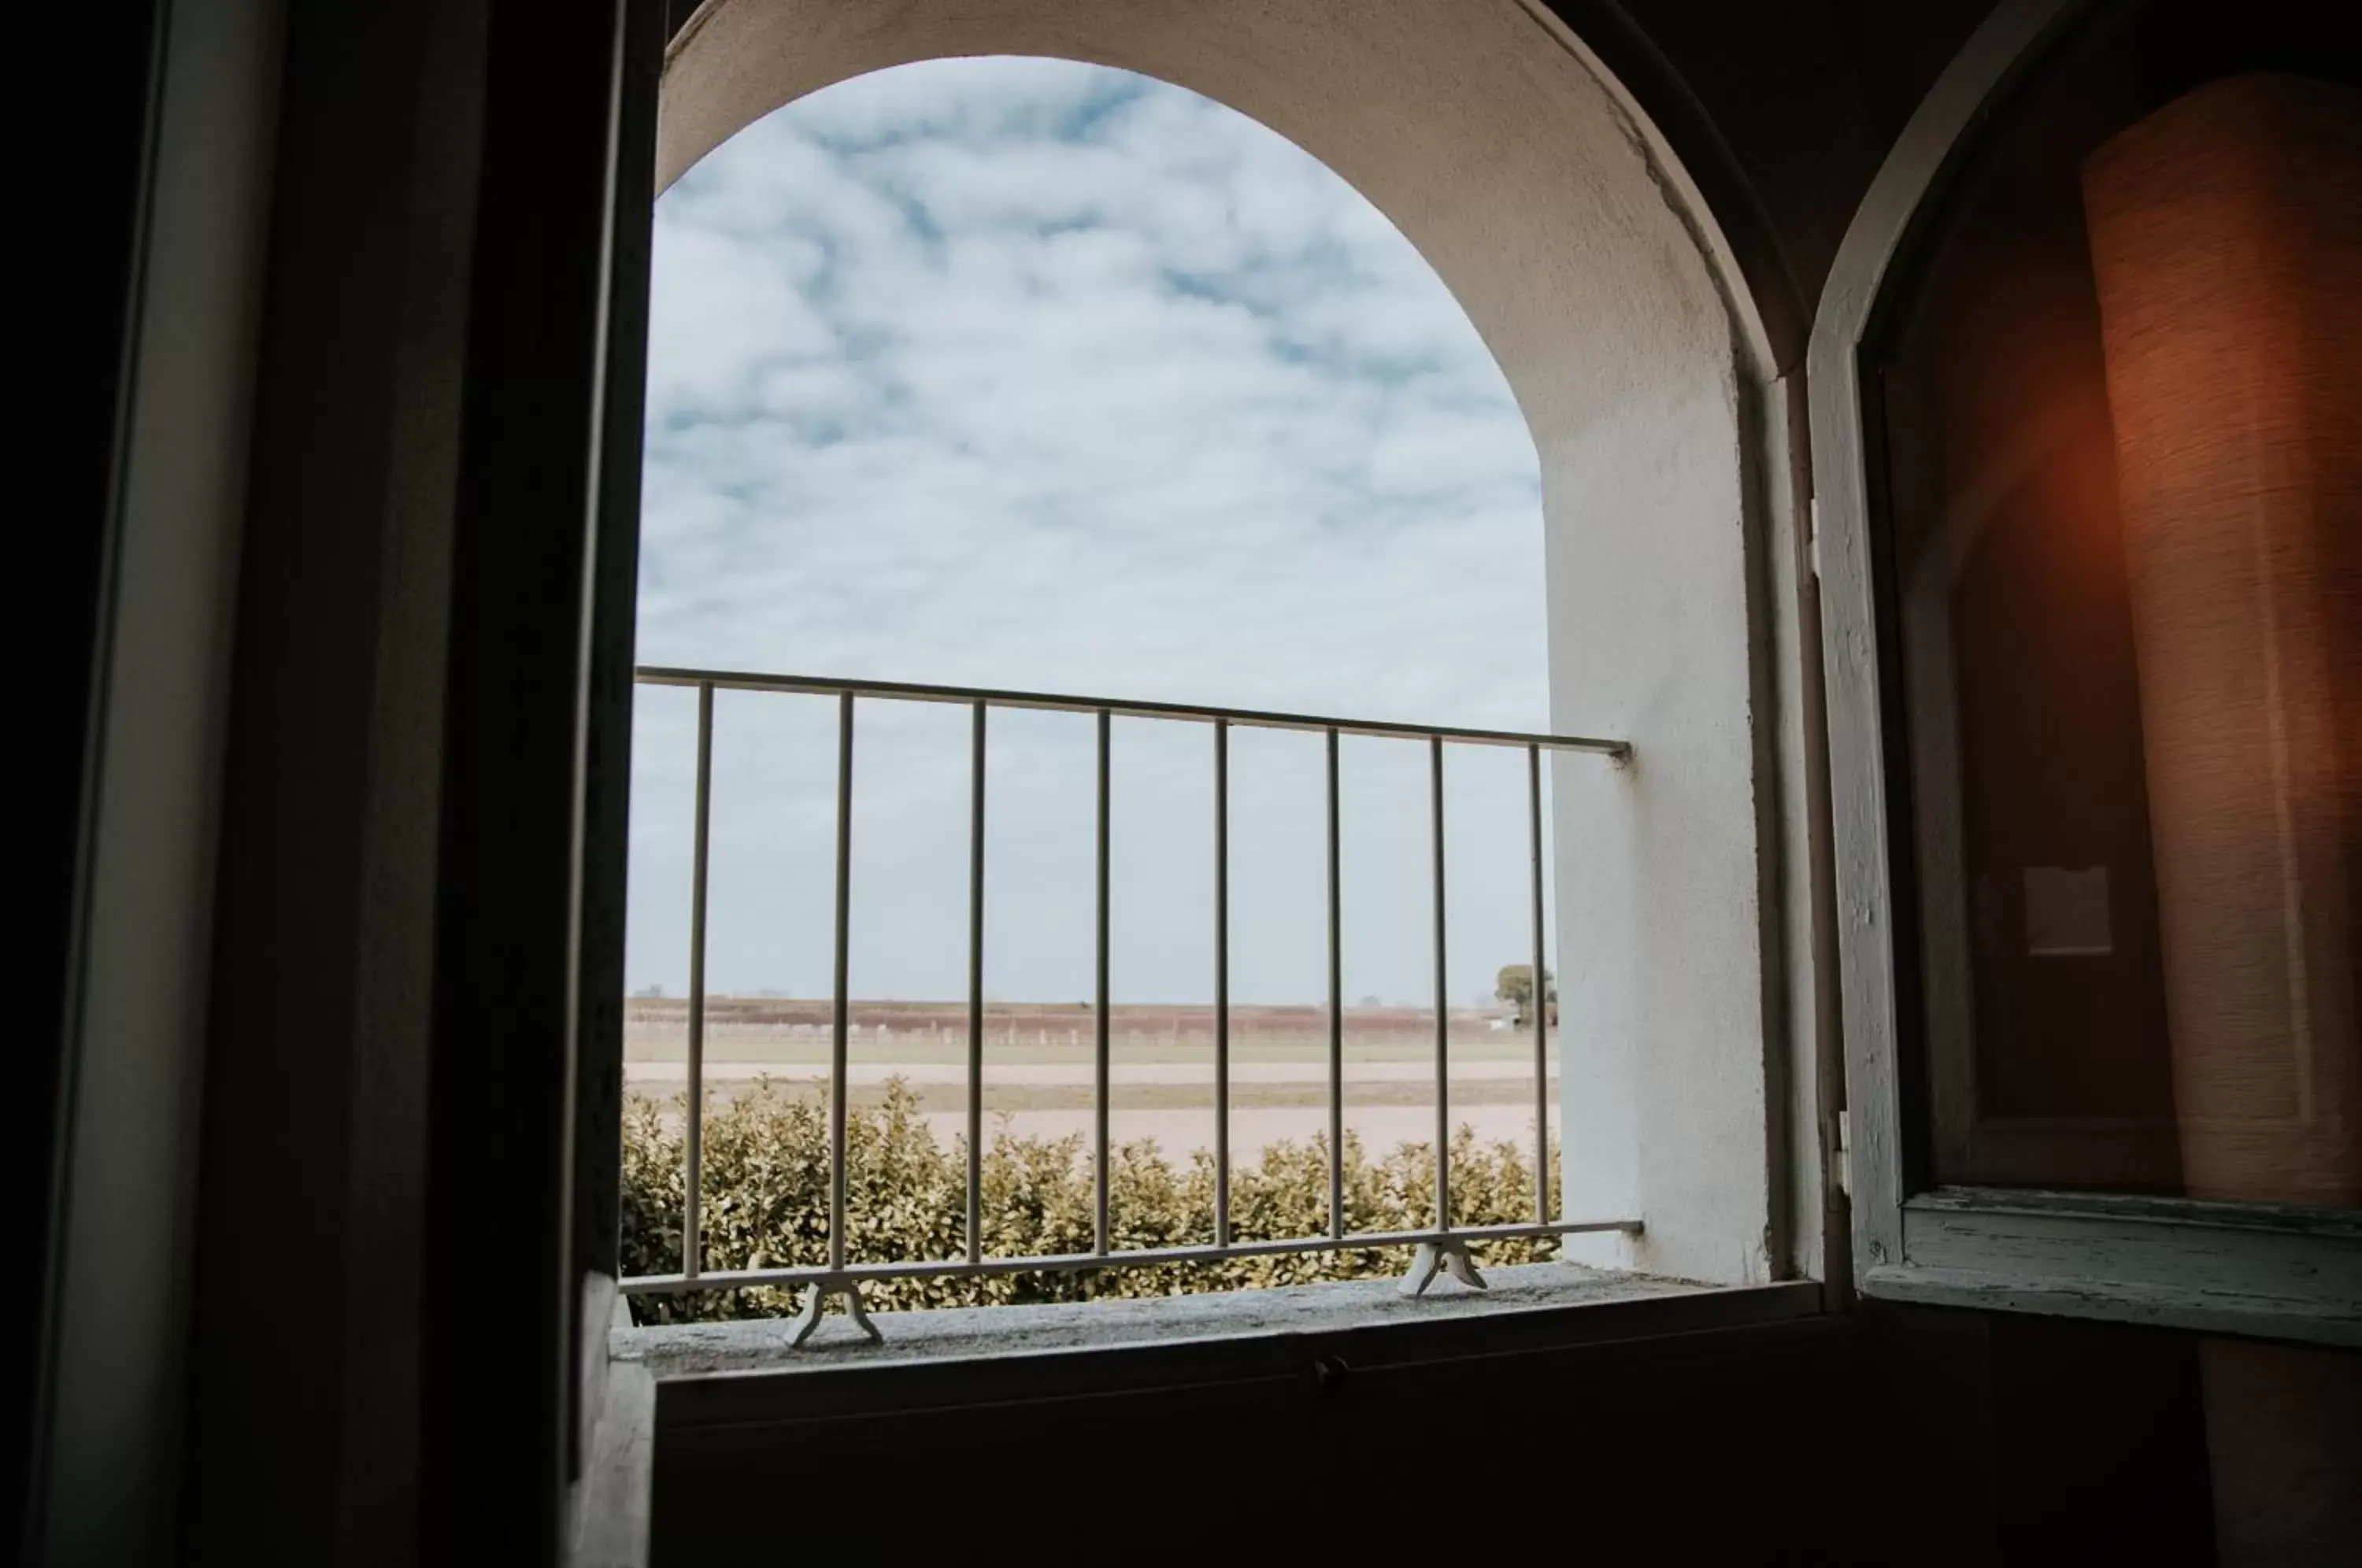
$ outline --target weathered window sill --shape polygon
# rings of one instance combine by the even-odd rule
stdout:
[[[1755,1324],[1817,1312],[1820,1289],[1811,1282],[1728,1289],[1562,1262],[1487,1268],[1489,1291],[1477,1292],[1441,1279],[1421,1298],[1405,1297],[1392,1278],[1232,1292],[1077,1303],[935,1309],[875,1314],[886,1342],[871,1345],[845,1318],[832,1316],[805,1347],[791,1347],[792,1320],[776,1319],[615,1329],[610,1338],[613,1354],[664,1380],[736,1373],[817,1372],[908,1366],[1110,1349],[1363,1333],[1369,1331],[1476,1322],[1513,1331],[1523,1320],[1547,1318],[1563,1339],[1570,1309],[1617,1305],[1628,1309],[1596,1323],[1602,1337]]]

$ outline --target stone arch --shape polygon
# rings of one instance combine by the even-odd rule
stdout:
[[[1772,645],[1794,647],[1791,607],[1765,591],[1760,546],[1786,519],[1767,503],[1760,476],[1787,469],[1766,430],[1772,361],[1761,319],[1711,215],[1643,115],[1575,38],[1522,0],[706,0],[668,50],[660,99],[657,190],[748,124],[795,98],[854,76],[920,60],[991,54],[1047,56],[1126,69],[1198,91],[1284,134],[1360,190],[1435,268],[1500,364],[1533,434],[1542,477],[1552,723],[1559,731],[1628,737],[1637,756],[1627,767],[1574,758],[1556,771],[1566,1199],[1572,1209],[1639,1214],[1643,1237],[1583,1238],[1573,1255],[1736,1284],[1787,1273],[1792,1240],[1780,1222],[1777,986],[1776,822],[1764,804],[1783,792],[1770,748]]]

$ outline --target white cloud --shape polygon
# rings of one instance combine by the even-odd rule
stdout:
[[[1500,373],[1447,291],[1383,216],[1324,167],[1269,130],[1190,93],[1118,72],[1049,61],[974,60],[903,67],[830,87],[754,125],[688,173],[657,206],[639,645],[641,662],[1061,690],[1508,728],[1543,728],[1546,703],[1536,456]],[[826,972],[826,899],[727,889],[825,876],[833,731],[791,702],[733,701],[725,736],[751,805],[732,816],[713,919],[716,987],[816,988]],[[942,995],[958,986],[961,944],[934,941],[965,867],[965,752],[942,714],[880,709],[865,720],[859,777],[866,918],[929,940],[867,945],[856,959],[856,988]],[[993,944],[1000,992],[1072,997],[1077,970],[1055,842],[1089,806],[1087,727],[1010,723],[995,754],[997,832],[1015,930]],[[688,747],[685,709],[643,703],[635,818],[632,980],[682,983]],[[1198,830],[1188,763],[1132,767],[1116,822],[1151,870]],[[1372,934],[1349,958],[1349,989],[1418,996],[1423,917],[1401,897],[1373,895]],[[1474,887],[1522,857],[1523,800],[1503,785],[1470,785],[1453,868]],[[1119,967],[1146,995],[1202,989],[1187,934],[1198,914],[1183,910]],[[1319,933],[1257,929],[1252,910],[1239,916],[1268,993],[1311,986]],[[1484,975],[1523,942],[1511,896],[1456,933],[1453,965]],[[1404,784],[1369,784],[1350,805],[1371,823],[1419,822]],[[1308,811],[1309,751],[1266,781]],[[1144,757],[1186,756],[1143,734],[1124,741]]]

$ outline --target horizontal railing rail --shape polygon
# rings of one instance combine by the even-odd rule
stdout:
[[[830,696],[846,693],[888,700],[1092,713],[1105,712],[1115,716],[1221,723],[1247,727],[1337,733],[1341,735],[1419,739],[1437,738],[1455,743],[1599,754],[1623,759],[1630,755],[1630,743],[1617,739],[1337,718],[1265,711],[1198,706],[1154,701],[1113,699],[928,684],[645,667],[635,671],[637,684]]]
[[[712,670],[640,668],[638,684],[695,690],[698,698],[692,845],[681,1272],[624,1279],[625,1293],[656,1294],[768,1286],[808,1288],[793,1342],[800,1346],[817,1327],[828,1296],[841,1296],[858,1326],[878,1338],[859,1297],[862,1282],[1209,1263],[1233,1258],[1409,1246],[1416,1249],[1405,1292],[1420,1295],[1440,1271],[1482,1287],[1469,1248],[1479,1242],[1642,1230],[1638,1218],[1551,1219],[1544,846],[1540,758],[1545,750],[1629,758],[1629,743],[1613,739],[1451,727],[987,689]],[[702,1181],[705,988],[714,692],[722,690],[834,697],[838,707],[833,994],[829,1073],[830,1212],[826,1264],[717,1270],[703,1269]],[[855,700],[964,704],[971,710],[965,1256],[855,1264],[846,1256],[849,923]],[[1093,1044],[1093,1248],[1087,1253],[989,1258],[981,1250],[987,714],[994,708],[1063,711],[1096,716],[1095,983]],[[1111,719],[1115,716],[1210,724],[1215,802],[1214,1240],[1210,1245],[1116,1250],[1109,1245]],[[1233,726],[1308,731],[1325,735],[1328,1233],[1243,1242],[1231,1234],[1231,1199],[1229,732]],[[1345,1229],[1339,738],[1347,735],[1427,741],[1429,746],[1434,980],[1435,1224],[1428,1229],[1355,1233]],[[1523,748],[1528,759],[1535,1136],[1532,1222],[1451,1225],[1443,755],[1446,743]]]

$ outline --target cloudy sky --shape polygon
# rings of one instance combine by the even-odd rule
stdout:
[[[908,66],[833,86],[758,121],[686,174],[657,204],[638,654],[640,663],[1013,688],[1528,730],[1546,727],[1539,484],[1534,448],[1496,365],[1440,281],[1386,220],[1328,169],[1258,124],[1188,92],[1115,71],[1045,61],[971,60]],[[827,700],[723,692],[717,700],[708,983],[717,991],[827,992],[836,714]],[[953,708],[865,703],[857,738],[853,990],[864,997],[965,995],[967,712]],[[1091,984],[1091,719],[996,712],[989,767],[988,990],[1008,999],[1082,999]],[[1190,999],[1210,994],[1211,734],[1202,725],[1116,722],[1114,978],[1119,1000]],[[1242,731],[1233,737],[1234,991],[1244,999],[1314,999],[1323,991],[1319,737]],[[1348,992],[1409,1000],[1431,996],[1424,747],[1348,739],[1344,766]],[[1449,764],[1452,998],[1469,1001],[1525,949],[1523,754],[1454,747]],[[636,714],[630,983],[685,988],[694,695],[644,688]]]

